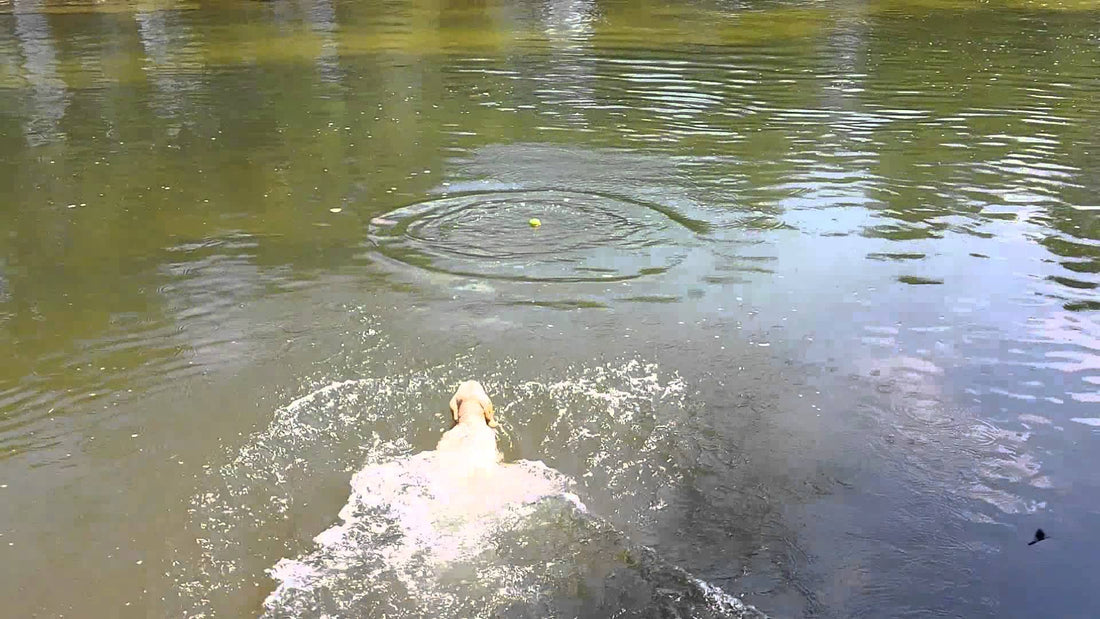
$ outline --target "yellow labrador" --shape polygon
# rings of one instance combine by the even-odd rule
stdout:
[[[500,463],[503,457],[497,448],[493,405],[481,384],[476,381],[471,380],[461,383],[450,401],[450,408],[455,425],[444,433],[437,445],[437,451],[456,456],[464,463],[474,467]]]

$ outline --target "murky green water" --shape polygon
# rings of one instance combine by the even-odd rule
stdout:
[[[506,456],[544,461],[577,482],[577,493],[604,528],[775,616],[1086,616],[1100,604],[1093,580],[1100,534],[1100,433],[1100,5],[1091,0],[922,0],[794,2],[536,2],[302,1],[61,4],[36,0],[0,0],[0,355],[0,598],[8,616],[254,615],[276,584],[264,570],[314,549],[312,538],[335,522],[356,469],[431,448],[444,426],[448,392],[461,378],[482,377],[499,405]],[[571,613],[606,607],[616,591],[642,591],[613,578],[592,589],[593,570],[627,547],[579,527],[544,543],[587,567]],[[368,608],[379,599],[335,592],[335,602]],[[1037,526],[1051,539],[1026,546]]]

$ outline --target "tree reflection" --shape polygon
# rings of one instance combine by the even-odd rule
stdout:
[[[366,221],[458,181],[492,179],[492,169],[462,167],[500,144],[565,144],[559,152],[635,151],[676,171],[648,185],[634,171],[600,167],[606,181],[702,206],[720,229],[759,234],[794,228],[810,234],[853,235],[898,246],[873,255],[931,256],[928,244],[963,258],[1013,218],[1059,262],[1063,271],[1044,273],[1042,292],[1073,310],[1094,310],[1099,256],[1095,218],[1069,206],[1096,201],[1093,73],[1100,54],[1075,14],[1014,12],[1021,0],[992,11],[961,10],[953,3],[848,3],[844,8],[756,6],[753,11],[719,3],[563,1],[497,2],[283,0],[237,5],[57,5],[38,0],[13,0],[11,16],[0,16],[0,55],[18,64],[0,76],[20,88],[1,92],[0,141],[7,237],[2,238],[2,353],[15,360],[0,379],[13,386],[37,371],[67,389],[86,380],[65,369],[83,346],[149,335],[116,363],[130,368],[213,344],[208,330],[175,328],[200,323],[211,329],[226,309],[217,299],[245,299],[362,263]],[[938,18],[910,21],[913,12]]]
[[[63,139],[64,135],[59,126],[69,102],[68,88],[58,72],[58,55],[55,48],[47,15],[40,11],[42,0],[13,0],[14,16],[14,33],[23,57],[23,77],[29,86],[31,111],[24,117],[24,131],[28,145],[32,147]]]

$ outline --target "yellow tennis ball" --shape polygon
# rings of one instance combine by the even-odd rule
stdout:
[[[528,222],[530,226],[536,228],[542,225],[540,220],[537,218],[532,218]]]

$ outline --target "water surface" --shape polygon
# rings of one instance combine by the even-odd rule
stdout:
[[[449,391],[466,377],[483,379],[499,408],[505,457],[546,463],[580,503],[553,499],[493,540],[495,552],[465,565],[484,570],[532,563],[524,545],[573,567],[530,577],[514,605],[489,589],[471,597],[409,598],[423,612],[532,612],[530,592],[545,586],[560,614],[632,604],[666,588],[719,617],[739,598],[774,616],[1085,616],[1100,603],[1092,583],[1100,528],[1096,441],[1100,440],[1100,133],[1100,9],[1092,0],[892,0],[887,2],[357,1],[78,3],[11,0],[0,8],[0,355],[0,598],[11,616],[239,616],[297,608],[291,596],[272,603],[280,565],[311,562],[334,577],[304,597],[313,608],[373,607],[394,589],[358,589],[340,565],[313,538],[339,523],[355,477],[430,449],[446,426]],[[1025,546],[1039,526],[1051,539]]]

